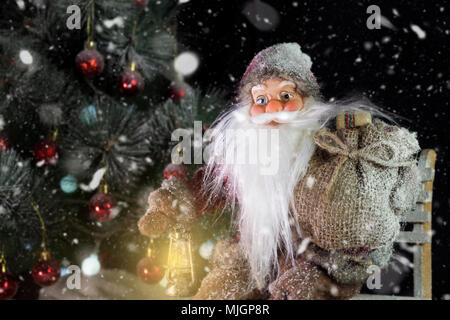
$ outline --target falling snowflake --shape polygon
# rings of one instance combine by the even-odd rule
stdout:
[[[411,29],[415,32],[419,39],[424,39],[426,38],[426,34],[424,30],[422,29],[417,25],[411,24]]]

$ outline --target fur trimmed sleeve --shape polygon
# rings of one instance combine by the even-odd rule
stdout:
[[[222,191],[222,192],[214,197],[210,197],[205,191],[204,185],[205,183],[205,167],[202,167],[196,171],[193,177],[189,182],[190,189],[194,197],[195,202],[195,206],[197,214],[197,218],[209,212],[221,210],[225,207],[226,203],[226,186]]]

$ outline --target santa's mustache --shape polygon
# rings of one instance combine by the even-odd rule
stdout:
[[[258,125],[269,125],[269,123],[274,122],[281,124],[288,124],[300,128],[318,129],[328,122],[331,118],[335,116],[335,109],[333,106],[324,104],[314,104],[298,111],[282,111],[274,113],[264,113],[253,116],[249,116],[249,122]]]
[[[273,121],[279,123],[289,123],[296,119],[298,117],[297,112],[299,111],[279,111],[281,112],[271,113],[265,113],[257,115],[251,117],[251,121],[252,123],[261,125],[268,124]]]

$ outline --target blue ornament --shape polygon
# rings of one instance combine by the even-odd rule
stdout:
[[[94,105],[89,105],[81,110],[80,117],[81,121],[86,124],[89,125],[90,125],[98,121],[97,115],[97,111]]]
[[[77,180],[75,177],[69,174],[62,178],[60,182],[60,187],[63,192],[68,193],[72,193],[76,191],[78,187]]]

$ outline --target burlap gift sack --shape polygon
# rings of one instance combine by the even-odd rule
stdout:
[[[399,219],[401,214],[413,204],[418,182],[415,172],[416,162],[414,156],[420,150],[415,134],[403,128],[388,125],[380,120],[374,120],[374,122],[355,129],[340,129],[335,132],[321,130],[316,134],[315,139],[318,149],[312,157],[306,174],[296,187],[295,194],[295,205],[296,213],[303,237],[308,237],[316,244],[326,250],[361,247],[375,248],[394,241],[400,229]]]

